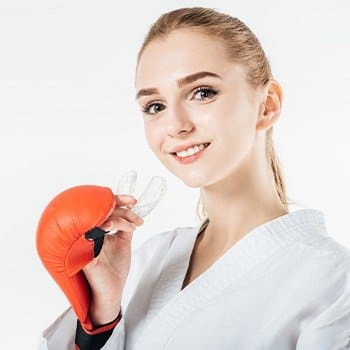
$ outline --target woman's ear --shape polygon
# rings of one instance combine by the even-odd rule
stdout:
[[[256,126],[256,130],[266,130],[270,128],[274,124],[278,118],[281,112],[281,107],[283,96],[282,88],[278,82],[272,79],[269,82],[267,87],[265,91],[267,90],[266,96],[260,103],[259,113]]]

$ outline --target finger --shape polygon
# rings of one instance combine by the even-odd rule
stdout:
[[[143,218],[138,215],[128,206],[129,207],[125,208],[117,207],[112,213],[110,217],[111,218],[120,216],[124,218],[137,224],[141,224],[144,222]]]
[[[133,232],[130,232],[122,230],[119,230],[115,232],[115,233],[108,235],[114,237],[118,236],[120,238],[121,235],[130,236],[130,234]]]
[[[110,231],[114,230],[115,224],[114,226],[113,221],[117,219],[119,217],[121,217],[133,223],[138,226],[142,225],[144,222],[143,218],[138,215],[132,211],[128,205],[128,208],[117,207],[106,220],[103,224],[99,226],[102,229],[106,231]]]
[[[112,231],[117,230],[122,230],[130,232],[134,231],[136,228],[137,227],[135,223],[129,221],[119,216],[117,217],[113,217],[109,220],[112,222],[113,226],[109,229]]]
[[[137,199],[131,195],[121,194],[115,194],[116,206],[131,205],[137,203]]]
[[[114,233],[117,231],[115,230],[120,230],[118,224],[119,223],[121,218],[120,217],[114,218],[116,217],[112,217],[104,224],[103,224],[101,228],[110,233]],[[133,220],[130,219],[126,219],[126,223],[127,222],[133,225],[128,226],[130,227],[129,231],[137,229],[135,228],[139,226],[140,226],[144,223],[142,219],[137,218]]]
[[[133,211],[133,209],[129,206],[125,206],[127,207],[116,207],[110,215],[106,221],[106,222],[112,220],[114,218],[119,216],[127,219],[128,220],[139,224],[144,222],[143,218]]]

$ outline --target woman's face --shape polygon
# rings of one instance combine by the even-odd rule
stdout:
[[[249,88],[245,80],[245,71],[243,66],[229,62],[225,57],[223,45],[217,40],[197,32],[185,30],[176,30],[163,39],[152,41],[145,49],[138,63],[135,82],[139,105],[142,109],[146,139],[151,149],[168,170],[190,187],[204,187],[220,180],[238,170],[244,159],[248,155],[254,144],[257,120],[261,99],[257,92]],[[172,153],[177,146],[193,144],[210,143],[196,160],[186,164],[178,161]],[[203,75],[197,79],[183,79],[200,72],[208,72],[212,75]]]

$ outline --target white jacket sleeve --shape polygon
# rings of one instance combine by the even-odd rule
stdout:
[[[69,350],[73,350],[74,346],[76,327],[76,316],[73,311],[74,310],[70,307],[60,315],[48,328],[44,330],[42,336],[39,341],[39,350]]]
[[[60,315],[43,333],[39,340],[39,345],[38,350],[75,350],[75,337],[77,320],[76,316],[71,307],[70,307]],[[123,316],[114,329],[112,334],[101,350],[123,350],[124,348],[125,326]]]

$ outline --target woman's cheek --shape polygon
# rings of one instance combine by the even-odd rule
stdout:
[[[149,146],[153,153],[155,153],[158,157],[161,156],[162,151],[164,154],[165,150],[162,149],[162,143],[158,135],[147,130],[145,130],[145,134],[147,142]]]

